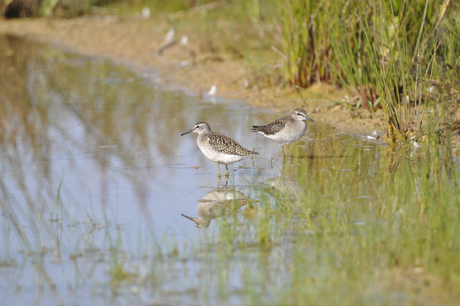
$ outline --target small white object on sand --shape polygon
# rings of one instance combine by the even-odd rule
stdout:
[[[212,96],[213,95],[217,92],[217,88],[216,85],[213,85],[208,93],[208,94]]]

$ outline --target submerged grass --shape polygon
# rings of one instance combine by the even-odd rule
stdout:
[[[396,169],[387,164],[383,154],[374,159],[368,156],[382,153],[381,149],[349,155],[356,148],[347,148],[339,153],[349,156],[346,161],[331,166],[330,162],[303,163],[300,169],[289,171],[298,178],[298,183],[306,192],[306,196],[299,201],[286,201],[278,196],[273,207],[274,215],[268,219],[264,213],[258,215],[257,221],[251,221],[240,230],[245,233],[253,226],[268,239],[251,238],[264,245],[269,241],[285,251],[282,264],[287,265],[288,287],[281,295],[280,304],[307,305],[311,303],[353,305],[364,303],[381,304],[392,303],[394,284],[383,275],[412,275],[424,281],[414,281],[409,287],[428,290],[434,286],[451,290],[457,286],[460,279],[460,240],[455,233],[459,227],[460,207],[458,170],[452,162],[447,147],[430,146],[420,153],[409,152],[399,153],[401,161]],[[289,247],[283,246],[285,238],[290,238]],[[409,291],[405,299],[413,299]],[[260,205],[271,205],[265,201]]]
[[[388,304],[400,299],[406,302],[452,300],[458,299],[453,290],[460,283],[460,239],[456,233],[459,227],[460,207],[458,167],[452,161],[448,146],[431,145],[419,152],[407,151],[395,153],[399,162],[396,167],[385,156],[385,150],[392,150],[369,144],[352,146],[355,142],[349,139],[338,139],[345,145],[340,145],[329,140],[329,146],[315,143],[311,149],[314,156],[321,156],[320,152],[347,157],[334,160],[320,159],[305,163],[302,158],[290,162],[301,166],[286,166],[285,174],[296,178],[289,183],[298,184],[305,193],[302,197],[292,195],[291,190],[278,190],[275,198],[260,197],[256,216],[244,221],[230,217],[219,221],[218,243],[232,247],[233,251],[217,260],[216,265],[227,258],[238,262],[233,268],[242,278],[244,294],[253,305],[268,304],[290,305],[329,304],[353,305],[360,304]],[[217,277],[229,279],[227,269],[216,269]],[[212,266],[212,253],[208,253],[205,261]]]
[[[199,298],[195,301],[223,301],[230,304],[234,298],[252,305],[367,304],[386,305],[396,301],[433,303],[454,301],[459,298],[455,290],[460,283],[460,239],[456,233],[460,225],[460,202],[458,166],[452,161],[448,146],[440,146],[434,142],[421,151],[388,152],[397,156],[398,163],[389,162],[384,151],[392,149],[369,143],[361,143],[345,137],[334,140],[323,137],[323,143],[314,143],[309,148],[314,157],[325,153],[332,154],[331,159],[306,160],[302,157],[288,161],[295,166],[286,165],[283,177],[288,178],[275,193],[260,196],[255,208],[248,212],[241,212],[219,219],[204,233],[203,242],[190,247],[190,251],[175,250],[176,255],[142,261],[145,267],[167,266],[168,275],[154,282],[165,285],[172,279],[182,279],[174,285],[183,288],[183,283],[199,275],[199,280],[193,290]],[[130,278],[121,277],[118,287],[128,280],[135,283],[136,276],[142,273],[134,268]],[[264,184],[256,183],[254,191],[265,190]],[[186,263],[186,270],[174,268],[181,261]],[[136,285],[151,286],[150,278]],[[301,189],[303,196],[294,196],[292,191]],[[190,275],[188,269],[196,270],[196,274]]]

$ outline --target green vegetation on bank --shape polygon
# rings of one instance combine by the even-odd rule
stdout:
[[[183,0],[171,1],[149,0],[100,0],[60,1],[39,1],[42,14],[48,15],[54,10],[56,17],[98,12],[95,7],[106,7],[109,14],[138,15],[147,6],[153,16],[166,16],[173,26],[190,30],[202,37],[202,48],[217,53],[222,50],[244,59],[252,72],[248,79],[248,86],[267,87],[291,85],[306,88],[319,82],[347,88],[351,95],[345,102],[352,107],[362,107],[372,112],[383,107],[388,124],[386,141],[393,143],[403,143],[415,139],[424,139],[427,133],[426,127],[452,126],[452,119],[444,116],[452,106],[459,103],[460,67],[460,4],[455,1],[416,0],[412,1],[396,0],[367,1],[359,0],[275,0],[259,1],[229,0],[225,1],[199,0],[193,1]],[[440,119],[429,116],[426,107],[431,110],[437,107],[443,108]],[[426,124],[434,120],[436,124]],[[18,0],[24,2],[35,1]]]
[[[460,67],[460,5],[453,1],[416,0],[412,1],[395,0],[389,1],[337,0],[307,1],[302,0],[238,1],[173,1],[168,2],[127,0],[112,4],[121,7],[122,12],[133,13],[133,9],[140,11],[141,7],[148,6],[152,12],[166,12],[173,25],[192,28],[202,35],[205,48],[217,51],[222,47],[235,56],[245,58],[251,73],[248,86],[256,85],[260,88],[271,86],[298,86],[304,89],[319,82],[347,88],[352,96],[345,102],[355,107],[364,107],[371,112],[383,107],[388,124],[386,141],[392,143],[404,143],[414,139],[425,141],[428,126],[437,129],[451,127],[453,119],[445,115],[459,103]],[[432,112],[435,107],[438,111]]]

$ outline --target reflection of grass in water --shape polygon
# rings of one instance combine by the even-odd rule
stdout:
[[[350,297],[347,288],[351,289],[356,285],[364,285],[380,270],[407,269],[427,272],[420,275],[429,279],[431,275],[439,276],[452,286],[458,285],[459,259],[459,240],[453,234],[458,226],[458,204],[457,179],[449,177],[453,167],[445,147],[433,146],[428,149],[428,154],[420,161],[402,161],[394,173],[386,175],[385,159],[380,158],[375,161],[363,158],[366,153],[348,149],[343,153],[352,157],[347,158],[346,164],[336,164],[333,171],[327,163],[323,163],[322,167],[327,167],[330,171],[310,173],[313,165],[304,167],[306,175],[299,182],[304,185],[310,195],[306,200],[306,207],[299,206],[298,221],[289,225],[301,233],[296,239],[295,248],[300,253],[294,253],[294,266],[292,270],[299,283],[315,281],[325,282],[318,293],[317,298],[333,288],[338,289],[335,295],[340,300],[340,289],[345,289],[342,293],[345,302]],[[331,275],[331,279],[321,281],[321,276],[303,273],[306,267],[324,267]],[[306,298],[311,294],[306,290],[300,291],[293,289],[294,293]],[[308,249],[314,249],[314,257],[307,260]],[[307,215],[310,207],[317,211],[314,215]],[[367,196],[367,199],[357,199],[356,196]],[[305,217],[301,218],[302,211],[306,213]]]
[[[16,260],[12,258],[7,258],[9,259],[2,259],[0,262],[0,268],[6,268],[17,267],[17,262]]]
[[[0,73],[8,77],[1,78],[0,87],[3,99],[0,105],[0,141],[2,158],[8,162],[0,170],[4,177],[13,171],[12,179],[1,183],[1,193],[5,196],[9,194],[8,188],[15,185],[20,189],[31,210],[37,201],[54,197],[56,180],[61,169],[52,169],[53,154],[58,151],[70,160],[69,165],[72,169],[76,169],[82,152],[94,154],[95,168],[102,173],[102,180],[109,180],[111,168],[115,166],[120,169],[149,169],[131,177],[127,170],[118,172],[130,183],[138,198],[140,205],[145,204],[148,185],[144,177],[156,171],[154,159],[144,158],[146,154],[170,156],[174,149],[169,142],[159,143],[151,140],[155,137],[155,130],[166,137],[172,137],[174,130],[164,128],[160,120],[152,120],[155,113],[163,112],[164,116],[179,117],[172,107],[154,111],[158,106],[156,92],[131,72],[123,68],[116,68],[107,61],[87,60],[77,56],[49,49],[42,45],[11,36],[1,36]],[[36,181],[39,186],[34,194],[33,186],[28,179],[30,163],[34,165]],[[66,189],[63,196],[72,196]],[[52,205],[52,200],[42,205]],[[101,193],[108,192],[102,186]]]
[[[87,264],[93,265],[91,275],[100,275],[100,280],[84,280],[107,294],[112,290],[125,299],[135,299],[134,295],[149,292],[150,296],[186,303],[192,295],[194,302],[239,300],[245,303],[261,305],[272,304],[387,304],[401,298],[405,301],[456,301],[454,288],[458,286],[460,272],[458,227],[460,197],[455,169],[444,146],[430,146],[423,152],[399,152],[401,161],[395,166],[387,161],[382,147],[341,137],[342,145],[325,137],[321,141],[308,143],[307,148],[292,148],[293,158],[288,160],[284,170],[286,179],[281,185],[273,184],[270,193],[265,193],[266,185],[260,188],[262,193],[253,207],[215,220],[200,239],[179,245],[165,236],[158,241],[152,228],[147,224],[140,227],[138,237],[131,237],[113,217],[104,216],[99,221],[94,213],[85,221],[72,221],[74,228],[66,226],[66,212],[59,216],[64,222],[61,235],[69,238],[54,246],[52,236],[42,236],[40,244],[30,241],[31,253],[42,254],[42,261],[48,255],[41,252],[43,245],[51,244],[64,257],[69,256],[73,261],[77,270],[84,271]],[[53,220],[43,220],[35,227],[41,233],[53,225]],[[296,159],[296,154],[305,150],[318,158]],[[344,158],[320,158],[323,152]],[[434,289],[439,293],[431,295],[426,290]],[[48,267],[45,263],[41,268],[46,272]],[[73,246],[72,251],[70,256],[68,244]],[[302,191],[293,195],[292,190]]]
[[[409,155],[401,153],[399,168],[387,170],[384,157],[372,158],[373,154],[380,154],[381,150],[362,151],[349,145],[339,153],[349,157],[335,162],[326,159],[303,163],[299,172],[294,168],[288,169],[298,177],[298,183],[307,191],[304,199],[298,203],[289,200],[289,196],[278,197],[273,206],[259,198],[261,208],[256,217],[245,222],[222,222],[225,229],[222,233],[221,242],[238,241],[236,253],[240,259],[246,257],[239,254],[255,252],[269,262],[269,267],[260,267],[253,258],[242,262],[239,271],[244,272],[246,293],[250,296],[256,295],[260,287],[270,288],[275,281],[261,276],[273,267],[286,266],[276,277],[287,277],[287,290],[274,290],[282,304],[336,303],[345,304],[391,302],[396,293],[398,285],[403,285],[404,299],[417,300],[412,294],[413,290],[438,289],[441,293],[433,299],[442,298],[455,300],[458,296],[449,296],[458,284],[460,268],[459,261],[460,242],[456,234],[459,223],[459,212],[458,179],[452,176],[453,166],[445,148],[437,145],[429,148],[412,162]],[[271,252],[264,253],[269,243],[275,245]],[[275,258],[280,250],[284,250],[283,258]],[[250,247],[258,244],[265,247],[254,249]],[[270,208],[273,215],[267,217]],[[317,169],[328,169],[321,172]]]

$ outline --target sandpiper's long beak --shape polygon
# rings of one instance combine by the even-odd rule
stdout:
[[[192,221],[194,221],[194,218],[187,216],[183,214],[180,215]]]
[[[189,133],[193,132],[193,129],[190,130],[181,134],[181,136],[183,136]]]
[[[305,116],[305,120],[310,120],[308,121],[316,122],[314,120],[307,116]]]

